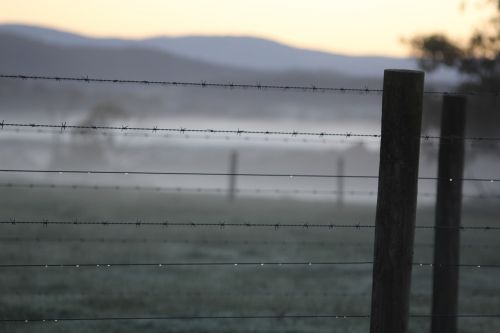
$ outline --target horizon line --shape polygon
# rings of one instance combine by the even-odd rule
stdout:
[[[202,33],[184,34],[169,34],[165,33],[151,34],[140,37],[104,35],[97,35],[54,26],[30,23],[18,21],[0,21],[0,27],[5,26],[11,26],[28,27],[49,30],[74,35],[79,37],[97,40],[112,40],[133,41],[138,42],[151,39],[162,38],[175,38],[179,39],[186,38],[194,38],[199,37],[204,38],[243,38],[254,39],[274,43],[286,47],[303,51],[307,51],[339,56],[353,57],[360,58],[366,57],[375,58],[384,58],[407,59],[415,58],[410,55],[403,56],[403,55],[380,54],[366,53],[349,53],[333,51],[319,48],[310,48],[297,45],[276,39],[257,35],[243,34],[206,34]]]

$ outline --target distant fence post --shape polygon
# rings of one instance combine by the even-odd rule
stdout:
[[[464,143],[466,98],[462,96],[444,96],[442,107],[441,134],[439,149],[439,158],[436,206],[433,278],[432,313],[431,333],[457,333],[458,284],[459,278],[459,246],[461,215],[462,181],[464,166]]]
[[[228,199],[230,202],[234,201],[236,194],[236,178],[238,163],[238,155],[237,151],[231,151],[230,157],[229,160],[229,176]]]
[[[399,70],[384,70],[384,77],[382,107],[382,124],[375,236],[370,333],[407,333],[415,222],[417,197],[419,156],[423,94],[424,73],[419,71]]]
[[[338,208],[342,208],[344,203],[344,177],[342,177],[344,174],[344,166],[345,164],[343,156],[339,156],[337,160],[337,175],[340,175],[337,179],[337,206]]]

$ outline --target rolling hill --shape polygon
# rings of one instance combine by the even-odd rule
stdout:
[[[76,34],[42,27],[23,25],[0,25],[0,33],[7,33],[62,47],[68,47],[139,48],[165,52],[181,57],[223,66],[237,67],[243,69],[273,71],[330,71],[349,76],[364,78],[372,77],[381,78],[384,68],[394,68],[417,69],[416,59],[376,56],[351,56],[292,47],[287,45],[266,39],[244,36],[195,36],[175,37],[161,36],[142,39],[93,38]],[[429,80],[449,82],[457,79],[456,72],[443,70],[429,76]]]

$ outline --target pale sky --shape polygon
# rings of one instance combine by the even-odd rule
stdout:
[[[491,14],[490,8],[478,5],[486,0],[466,0],[465,12],[460,10],[463,0],[180,0],[0,0],[0,23],[20,23],[46,26],[92,36],[107,37],[130,37],[137,38],[158,35],[247,35],[268,38],[295,46],[351,54],[408,55],[408,48],[400,42],[400,37],[409,37],[417,33],[440,31],[464,40],[474,27]]]

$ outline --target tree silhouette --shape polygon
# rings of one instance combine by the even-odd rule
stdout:
[[[471,84],[482,90],[497,91],[500,83],[500,0],[498,0],[496,12],[494,16],[489,20],[489,24],[480,30],[476,30],[469,39],[467,45],[461,46],[443,34],[433,34],[421,36],[417,36],[411,39],[410,43],[414,52],[419,59],[420,66],[427,71],[432,71],[441,66],[451,67],[456,69],[468,78],[467,85]]]
[[[445,35],[436,33],[428,35],[415,36],[409,42],[413,52],[418,58],[420,67],[427,71],[433,71],[442,66],[455,69],[463,76],[463,81],[455,88],[459,91],[476,91],[496,93],[500,92],[500,0],[497,2],[494,10],[494,14],[482,28],[474,31],[465,45],[461,45]],[[469,134],[480,135],[495,135],[500,133],[500,99],[494,96],[489,98],[475,98],[469,99],[468,127]],[[437,125],[436,118],[430,117],[430,125]],[[491,6],[496,3],[491,1],[486,5]]]

